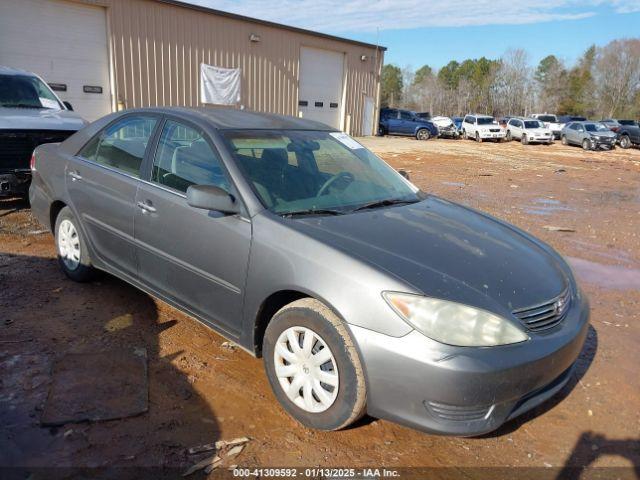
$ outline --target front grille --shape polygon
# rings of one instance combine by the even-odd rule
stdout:
[[[55,143],[63,141],[75,132],[66,130],[0,130],[0,169],[29,169],[29,161],[34,149],[39,145],[46,143]]]
[[[492,409],[492,406],[468,407],[457,406],[427,401],[423,401],[424,405],[426,408],[433,416],[442,420],[451,421],[471,421],[483,419],[489,414]]]
[[[562,294],[548,301],[538,305],[521,309],[515,310],[512,313],[523,323],[525,327],[531,331],[540,331],[550,329],[554,327],[564,320],[570,307],[571,301],[571,296],[570,289],[567,288]]]
[[[502,131],[499,129],[490,129],[490,132],[496,133]]]

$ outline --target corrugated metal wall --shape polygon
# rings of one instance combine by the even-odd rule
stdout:
[[[300,46],[306,46],[333,50],[346,54],[345,128],[355,135],[362,135],[362,121],[365,95],[378,99],[378,85],[377,81],[383,53],[373,48],[217,15],[152,0],[83,0],[89,3],[106,5],[110,35],[115,101],[125,108],[174,105],[199,106],[199,64],[203,63],[229,68],[242,68],[242,104],[248,109],[297,116],[299,66]],[[262,40],[257,43],[249,41],[250,34],[258,34]],[[367,59],[362,62],[361,55],[366,55]]]

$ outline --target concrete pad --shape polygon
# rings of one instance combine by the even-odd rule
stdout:
[[[83,354],[69,354],[54,362],[52,375],[53,379],[41,418],[41,425],[50,426],[87,421],[100,421],[135,416],[148,410],[148,391],[147,356],[145,348],[133,350],[120,350]]]

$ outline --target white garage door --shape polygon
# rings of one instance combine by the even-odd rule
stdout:
[[[48,84],[55,84],[56,93],[64,100],[69,101],[77,112],[88,120],[94,120],[111,112],[111,98],[105,8],[86,5],[60,0],[30,0],[8,1],[1,0],[0,5],[0,65],[23,69],[39,74]]]
[[[341,128],[343,87],[344,59],[344,53],[306,47],[301,47],[300,56],[299,110],[303,118],[319,121],[337,129]]]

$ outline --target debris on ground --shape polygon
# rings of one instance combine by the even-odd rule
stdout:
[[[230,351],[235,351],[238,347],[238,345],[233,342],[228,341],[224,341],[223,343],[222,341],[221,347]]]
[[[135,416],[148,410],[148,391],[147,354],[145,349],[137,348],[133,350],[115,350],[92,353],[67,354],[56,361],[53,368],[53,378],[40,423],[46,426],[53,426],[86,421],[97,421],[110,420]]]
[[[556,226],[548,225],[544,225],[543,228],[549,231],[558,232],[576,232],[576,230],[570,227]]]
[[[235,457],[241,453],[246,445],[251,440],[247,437],[241,437],[231,440],[221,440],[213,443],[192,447],[187,450],[189,454],[198,454],[215,450],[215,453],[204,458],[193,465],[181,475],[184,477],[188,476],[198,471],[204,469],[205,473],[209,474],[213,470],[222,465],[225,459]]]

